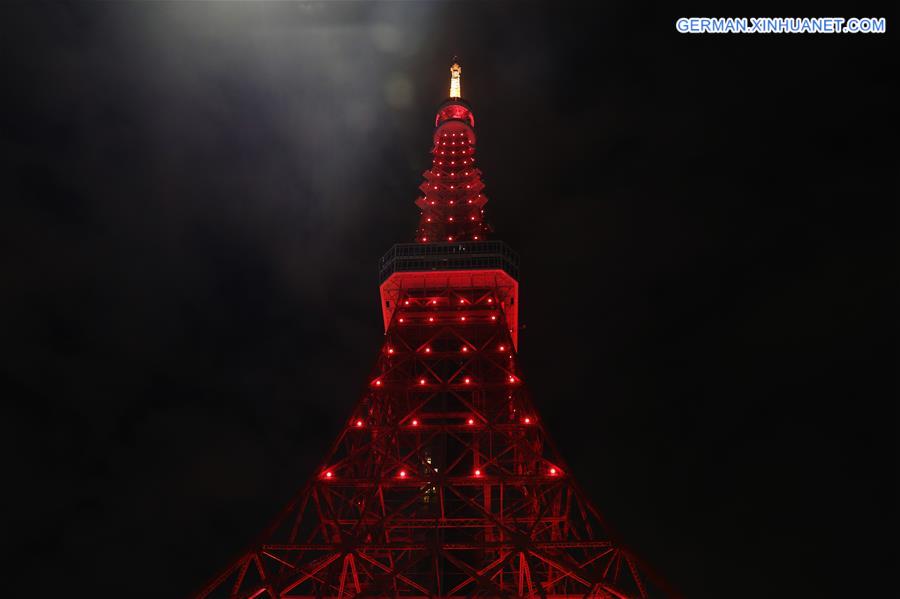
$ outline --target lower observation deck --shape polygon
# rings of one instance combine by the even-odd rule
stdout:
[[[381,257],[379,264],[379,283],[382,283],[393,274],[397,272],[455,270],[486,270],[497,269],[502,270],[515,279],[519,279],[519,257],[504,241],[469,241],[464,242],[414,243],[396,244]]]
[[[519,256],[503,241],[466,241],[460,242],[413,243],[396,244],[382,256],[379,265],[379,280],[385,331],[389,328],[400,299],[409,295],[448,296],[455,294],[490,293],[496,298],[503,313],[514,347],[518,348],[518,292]]]

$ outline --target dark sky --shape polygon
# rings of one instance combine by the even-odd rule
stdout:
[[[726,10],[675,3],[660,9],[619,0],[585,10],[586,4],[438,3],[4,3],[0,10],[2,194],[2,418],[4,510],[5,595],[20,588],[37,597],[72,589],[102,596],[187,596],[246,546],[314,470],[363,389],[382,335],[377,295],[376,260],[392,243],[411,239],[419,213],[412,203],[426,165],[435,108],[446,93],[449,58],[461,56],[464,92],[474,107],[490,222],[522,256],[522,359],[537,407],[577,477],[628,544],[668,582],[689,597],[860,596],[883,589],[898,562],[889,542],[896,520],[896,132],[888,90],[899,72],[887,63],[888,36],[684,36],[673,29],[679,16],[889,16],[863,8]]]

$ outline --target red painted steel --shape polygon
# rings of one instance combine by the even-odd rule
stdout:
[[[649,593],[631,555],[609,538],[599,514],[569,474],[570,470],[554,447],[522,380],[517,357],[518,282],[504,270],[468,270],[393,273],[381,286],[386,333],[367,391],[353,410],[320,469],[258,542],[205,588],[197,597],[251,598],[256,597],[565,597],[646,598]],[[488,233],[481,217],[484,200],[479,172],[468,162],[462,165],[435,164],[422,187],[433,186],[441,171],[441,183],[418,200],[423,214],[417,236],[471,240]],[[470,109],[463,101],[448,101],[440,108],[434,148],[460,148],[468,161],[475,139]],[[471,212],[477,219],[448,219]],[[448,140],[460,141],[459,145],[442,146]]]

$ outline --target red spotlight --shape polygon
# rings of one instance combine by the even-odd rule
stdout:
[[[413,419],[411,422],[412,427],[413,426],[417,426],[419,425],[419,421],[417,419]]]
[[[474,425],[475,422],[473,418],[469,418],[467,421],[467,424],[470,425]]]
[[[333,474],[331,471],[327,471],[325,474],[325,477],[328,478],[333,478]]]
[[[480,469],[476,469],[474,472],[474,474],[476,477],[481,476],[482,473]]]
[[[407,476],[407,472],[404,470],[400,470],[398,474],[400,476],[398,477],[404,478]]]
[[[364,420],[358,419],[360,420],[356,420],[355,425],[358,428],[363,427],[364,422],[362,421]]]

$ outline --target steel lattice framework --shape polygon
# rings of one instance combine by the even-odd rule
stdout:
[[[479,171],[474,170],[474,117],[461,98],[451,98],[439,110],[434,137],[435,165],[426,174],[425,195],[416,202],[423,211],[416,244],[398,244],[381,261],[381,294],[386,333],[369,386],[329,452],[323,465],[255,546],[215,579],[197,596],[238,598],[389,597],[649,597],[648,590],[630,554],[610,540],[599,513],[581,491],[552,443],[527,392],[517,362],[518,259],[502,242],[484,241],[483,204]],[[464,149],[465,164],[446,164],[446,147]]]

